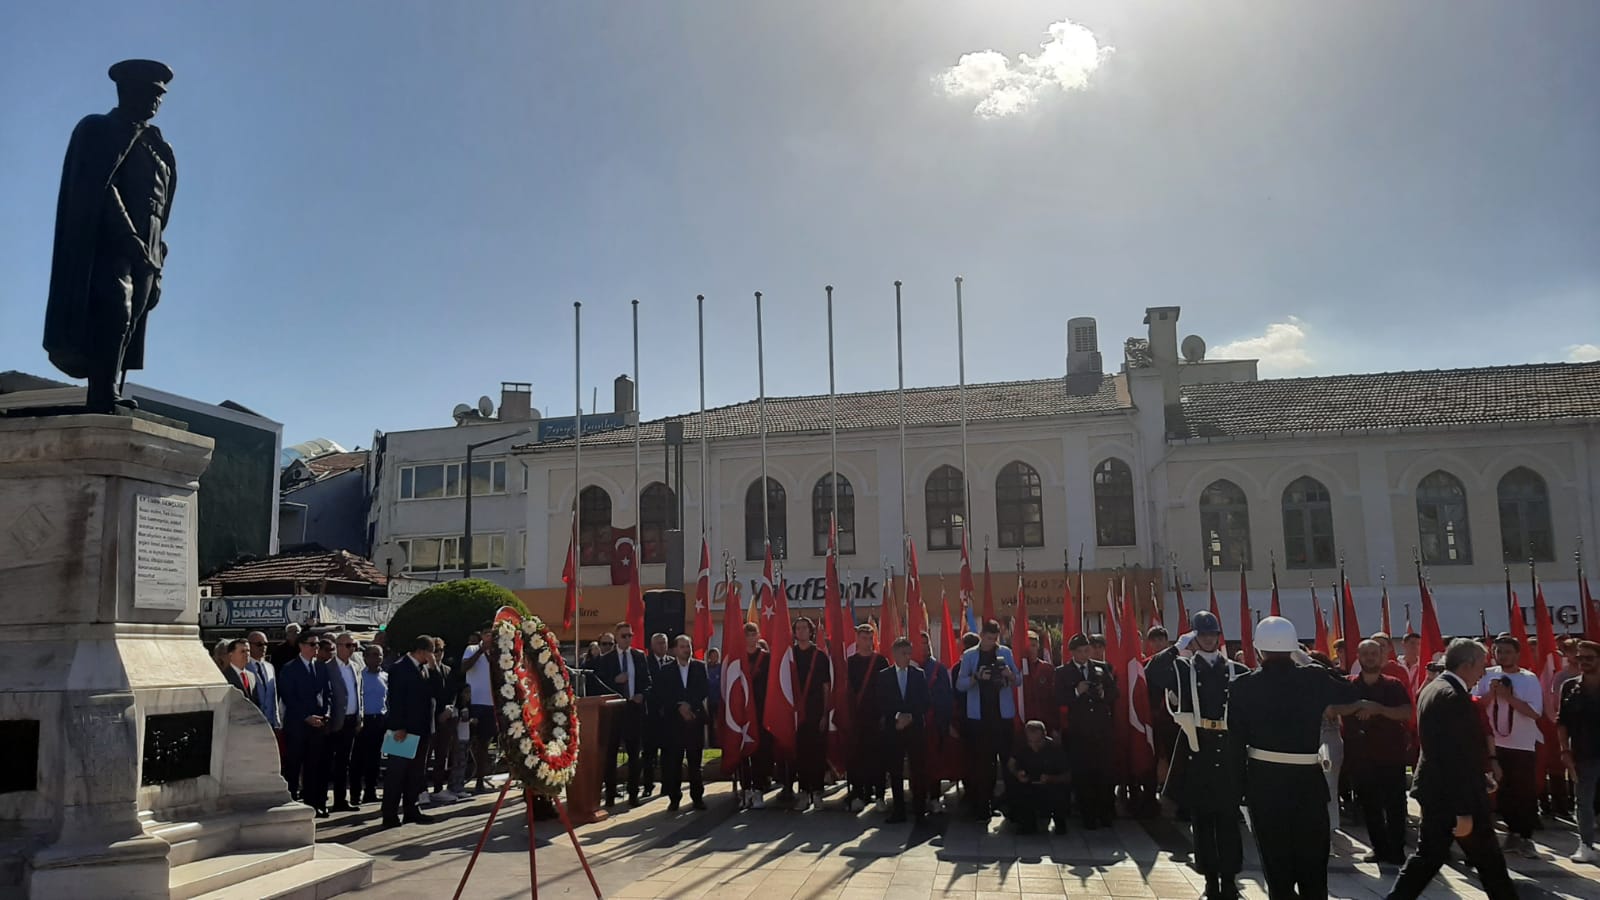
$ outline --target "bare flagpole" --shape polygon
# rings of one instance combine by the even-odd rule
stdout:
[[[967,434],[968,416],[965,387],[964,344],[964,319],[962,295],[963,278],[958,275],[955,279],[956,305],[958,332],[958,363],[961,455],[963,486],[963,530],[970,524],[970,474],[968,468],[968,441]]]
[[[833,286],[825,286],[827,314],[828,366],[830,410],[830,470],[831,504],[830,508],[832,552],[837,552],[837,537],[839,492],[837,458],[838,454],[837,439],[837,409],[833,315]]]
[[[581,400],[581,302],[574,301],[574,314],[575,418],[574,443],[574,501],[572,521],[572,542],[574,561],[573,570],[575,605],[573,620],[573,657],[575,665],[579,655],[579,631],[581,627],[581,605],[582,601],[581,578],[582,564],[579,540],[581,512],[581,443],[583,419]]]
[[[762,292],[755,291],[758,362],[758,391],[760,443],[761,492],[762,510],[762,531],[764,547],[770,545],[769,522],[769,492],[767,478],[767,419],[766,398],[764,386],[764,348],[762,318]]]
[[[904,385],[904,368],[901,281],[895,280],[895,285],[898,394],[898,418],[900,465],[899,480],[900,518],[902,534],[902,564],[905,571],[909,572],[908,543],[909,537],[908,530],[906,492],[906,469],[907,465],[906,420]]]
[[[703,313],[704,295],[697,296],[697,317],[699,360],[699,407],[700,468],[701,518],[703,542],[709,538],[710,532],[708,524],[708,489],[707,484],[708,462],[708,441],[705,417],[705,365],[704,342],[704,318]]]
[[[642,537],[642,510],[640,505],[641,457],[641,424],[639,396],[639,301],[635,298],[632,303],[633,373],[633,403],[635,416],[633,448],[634,452],[634,476],[632,501],[635,506],[635,517],[636,521],[633,565],[637,566],[642,558],[639,552],[639,541]]]

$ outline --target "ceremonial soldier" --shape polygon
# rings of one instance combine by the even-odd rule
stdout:
[[[1057,668],[1055,679],[1058,706],[1066,708],[1065,737],[1072,770],[1073,788],[1086,830],[1112,825],[1115,807],[1114,793],[1113,706],[1117,694],[1116,681],[1110,666],[1091,657],[1091,639],[1077,633],[1068,643],[1072,660]]]
[[[1330,798],[1325,774],[1326,758],[1320,751],[1323,716],[1355,714],[1370,703],[1359,699],[1354,685],[1329,668],[1313,664],[1300,646],[1293,622],[1271,615],[1257,624],[1254,645],[1262,660],[1260,668],[1234,681],[1227,713],[1227,731],[1246,748],[1245,794],[1270,899],[1326,897],[1331,830],[1323,808]]]
[[[1243,864],[1242,841],[1238,823],[1243,790],[1244,751],[1227,726],[1231,690],[1237,680],[1250,672],[1248,668],[1225,657],[1220,623],[1214,614],[1201,610],[1192,617],[1193,631],[1155,656],[1145,670],[1153,688],[1160,688],[1163,702],[1179,732],[1171,753],[1172,761],[1164,792],[1192,815],[1196,868],[1207,877],[1205,898],[1239,898],[1235,879]]]

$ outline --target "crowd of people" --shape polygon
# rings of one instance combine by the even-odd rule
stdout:
[[[1364,821],[1373,862],[1399,867],[1390,897],[1418,897],[1458,842],[1491,898],[1514,897],[1503,854],[1535,856],[1534,831],[1576,823],[1578,863],[1600,861],[1593,846],[1600,768],[1600,644],[1568,638],[1560,642],[1561,670],[1542,680],[1521,665],[1529,649],[1515,636],[1455,640],[1433,660],[1423,660],[1416,635],[1405,635],[1399,647],[1381,632],[1359,642],[1347,671],[1341,653],[1308,653],[1291,622],[1271,616],[1256,625],[1253,668],[1228,655],[1216,617],[1202,610],[1176,642],[1159,624],[1148,629],[1137,657],[1148,697],[1135,697],[1107,662],[1104,636],[1075,633],[1054,663],[1037,630],[1022,637],[993,619],[962,637],[959,657],[942,662],[926,633],[881,645],[873,624],[859,625],[838,672],[809,617],[794,619],[790,677],[795,717],[792,752],[783,752],[763,723],[731,773],[741,809],[822,809],[830,782],[841,788],[831,807],[854,813],[874,806],[892,824],[953,811],[984,823],[1003,815],[1018,833],[1109,827],[1114,817],[1171,815],[1194,829],[1195,866],[1208,877],[1207,897],[1234,898],[1243,861],[1242,809],[1260,853],[1270,897],[1325,896],[1331,834],[1351,815]],[[443,660],[443,640],[424,637],[405,655],[390,659],[380,642],[362,646],[349,633],[317,634],[290,626],[284,642],[271,647],[259,631],[216,648],[226,679],[258,705],[278,736],[290,792],[323,816],[377,802],[384,739],[419,735],[421,749],[403,765],[389,756],[382,800],[385,825],[428,821],[419,801],[446,802],[485,788],[496,727],[484,636],[472,635],[455,673]],[[758,724],[776,656],[756,624],[745,625],[743,659],[697,658],[690,638],[659,633],[637,648],[633,626],[620,622],[579,656],[590,693],[612,693],[626,700],[604,761],[604,805],[639,804],[659,789],[676,812],[686,786],[692,809],[704,809],[703,750],[717,741],[721,682],[733,669],[750,684]],[[1127,766],[1127,716],[1147,715],[1154,767]],[[1415,828],[1407,814],[1408,794],[1422,805]],[[848,719],[848,743],[834,742]]]
[[[380,804],[385,827],[431,821],[421,810],[423,804],[447,804],[487,790],[492,761],[489,747],[496,730],[486,651],[489,647],[488,629],[470,636],[456,667],[445,663],[445,640],[424,635],[402,653],[386,647],[382,631],[364,645],[349,631],[319,631],[288,624],[283,641],[271,644],[263,631],[217,642],[213,654],[225,679],[259,709],[276,736],[285,781],[293,798],[314,809],[317,818],[362,810],[363,805]],[[387,738],[403,745],[412,736],[418,738],[409,758],[385,746]]]

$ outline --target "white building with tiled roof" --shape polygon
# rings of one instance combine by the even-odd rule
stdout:
[[[1413,550],[1423,558],[1446,631],[1476,633],[1482,608],[1492,631],[1506,628],[1504,568],[1508,561],[1519,598],[1531,611],[1528,558],[1533,555],[1560,629],[1577,626],[1575,554],[1581,535],[1600,536],[1600,363],[1258,380],[1254,361],[1205,361],[1201,344],[1187,341],[1180,359],[1176,306],[1147,310],[1148,335],[1128,342],[1121,372],[1102,374],[1091,320],[1073,320],[1066,374],[1040,380],[967,386],[967,479],[961,477],[960,394],[954,386],[905,391],[906,455],[901,469],[899,396],[893,391],[840,394],[837,399],[842,560],[871,604],[885,562],[900,568],[902,534],[916,540],[927,599],[936,601],[939,573],[954,596],[962,524],[967,524],[977,570],[987,543],[1003,611],[1016,593],[1018,560],[1025,564],[1031,614],[1059,615],[1065,562],[1103,572],[1122,567],[1144,586],[1175,568],[1184,575],[1189,609],[1204,607],[1206,570],[1213,567],[1227,632],[1239,627],[1239,567],[1244,566],[1252,612],[1266,610],[1275,562],[1285,611],[1309,634],[1312,579],[1325,609],[1341,557],[1354,591],[1363,631],[1378,629],[1381,585],[1390,586],[1392,629],[1404,630],[1406,603],[1420,622]],[[633,499],[633,433],[629,427],[583,440],[581,551],[586,600],[597,609],[583,621],[610,624],[620,590],[610,586],[611,530],[643,522],[644,585],[666,582],[665,554],[680,492],[686,579],[692,599],[700,534],[709,530],[716,572],[724,549],[748,582],[761,557],[760,405],[749,402],[642,424],[642,504]],[[793,605],[821,603],[810,579],[821,576],[829,502],[829,397],[768,398],[767,405],[768,534],[786,561]],[[525,598],[541,604],[559,592],[574,498],[572,445],[568,440],[520,447],[515,455],[527,466]],[[664,476],[664,440],[673,422],[682,426],[682,483]],[[710,444],[702,487],[700,441],[703,428]],[[1169,621],[1177,608],[1169,586],[1161,592]],[[1583,553],[1591,571],[1596,560],[1593,538]]]

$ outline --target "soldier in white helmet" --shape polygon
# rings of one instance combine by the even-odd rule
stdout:
[[[1228,731],[1246,747],[1245,796],[1271,900],[1326,897],[1331,834],[1327,818],[1320,814],[1329,798],[1320,746],[1323,716],[1355,714],[1371,701],[1359,700],[1355,686],[1330,669],[1313,663],[1300,645],[1294,624],[1274,615],[1257,623],[1254,643],[1262,667],[1234,682],[1228,713]]]

